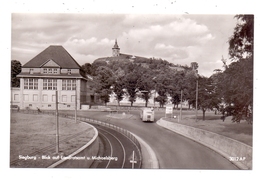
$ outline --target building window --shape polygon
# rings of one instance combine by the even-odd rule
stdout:
[[[56,102],[56,95],[52,95],[52,101],[55,102]]]
[[[46,74],[58,74],[58,69],[56,68],[43,68],[43,73]]]
[[[43,79],[43,90],[57,90],[57,80],[55,79]]]
[[[18,101],[19,99],[19,94],[14,94],[14,101]]]
[[[24,89],[30,89],[37,90],[38,88],[38,79],[33,79],[29,78],[31,79],[24,79]]]
[[[75,90],[76,88],[76,81],[71,79],[67,79],[69,80],[62,80],[62,90]]]
[[[48,96],[47,95],[43,95],[42,100],[43,102],[47,102],[48,100]]]
[[[23,95],[24,101],[28,101],[29,99],[29,98],[28,94],[25,94]]]
[[[33,69],[29,69],[29,74],[33,74]]]
[[[38,96],[39,95],[35,94],[33,96],[33,101],[38,101]]]
[[[66,95],[62,95],[62,102],[67,102],[67,96]]]
[[[51,107],[51,104],[48,104],[48,107]]]
[[[75,102],[75,95],[72,95],[71,98],[71,102]]]
[[[67,71],[69,76],[70,74],[71,76],[71,69],[68,69]]]

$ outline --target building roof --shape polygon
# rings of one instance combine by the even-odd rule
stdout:
[[[80,66],[75,60],[62,46],[58,45],[51,45],[33,58],[25,64],[22,66],[25,68],[39,68],[43,66],[44,64],[50,60],[52,60],[62,68],[75,69],[80,69]]]

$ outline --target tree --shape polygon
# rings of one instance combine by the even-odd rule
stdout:
[[[221,76],[219,86],[222,90],[222,94],[225,102],[230,106],[231,104],[233,107],[233,116],[232,120],[238,122],[244,117],[247,118],[251,118],[252,114],[248,112],[249,108],[253,112],[253,76],[254,40],[254,15],[236,15],[235,17],[238,21],[233,33],[229,40],[229,54],[232,61],[230,65],[225,67],[225,70]]]
[[[18,87],[20,86],[20,82],[19,78],[15,77],[21,72],[21,68],[22,66],[20,62],[16,60],[11,60],[11,87]]]
[[[168,93],[170,94],[171,98],[172,104],[174,104],[174,108],[176,104],[177,105],[177,109],[180,103],[187,99],[188,93],[188,79],[186,75],[188,73],[185,71],[174,71],[176,72],[172,72],[169,76],[170,77],[172,82],[170,84],[168,88]]]
[[[140,97],[145,101],[145,106],[146,108],[148,104],[148,100],[149,100],[151,96],[151,92],[154,88],[154,84],[152,80],[152,76],[154,76],[148,71],[150,70],[145,69],[141,69],[140,72],[142,73],[140,78],[138,80],[137,86],[139,90],[141,93]]]
[[[220,102],[218,96],[216,92],[216,87],[214,83],[212,78],[202,77],[203,76],[199,77],[198,96],[198,106],[203,112],[203,120],[205,120],[205,113],[207,110],[208,109],[212,110],[212,109],[217,107]]]
[[[159,102],[161,108],[162,107],[163,107],[167,101],[168,97],[167,96],[169,89],[169,87],[172,81],[171,82],[171,77],[169,77],[169,75],[165,72],[163,72],[159,74],[155,77],[154,81],[155,83],[155,88],[159,96],[158,95],[155,99],[155,101]]]
[[[85,64],[81,66],[83,70],[86,74],[93,75],[93,69],[91,64],[89,63],[85,63]]]
[[[116,100],[118,101],[118,105],[120,105],[120,101],[122,100],[125,93],[124,89],[125,85],[122,80],[124,79],[121,78],[119,79],[114,83],[113,92],[114,92],[116,96]]]
[[[219,90],[222,90],[222,95],[225,101],[228,105],[228,106],[233,105],[233,116],[232,120],[236,122],[241,122],[239,121],[245,117],[249,117],[248,114],[248,108],[253,108],[253,62],[252,57],[251,57],[244,59],[240,59],[240,60],[236,62],[232,62],[229,66],[223,73],[221,76],[221,81],[219,84]]]
[[[191,66],[192,70],[197,70],[198,68],[198,63],[196,62],[191,62]]]
[[[133,106],[133,104],[136,100],[136,94],[138,90],[137,91],[138,86],[137,85],[139,77],[138,75],[139,75],[137,71],[133,72],[131,72],[127,74],[126,75],[124,78],[124,85],[127,92],[129,99],[128,98],[129,102],[130,100],[131,106]]]
[[[236,60],[247,57],[249,57],[253,56],[254,42],[254,15],[236,15],[235,18],[237,18],[238,21],[236,26],[234,29],[233,35],[229,38],[229,54],[231,58],[231,59]]]
[[[186,99],[187,100],[189,105],[189,110],[191,106],[195,107],[196,103],[196,79],[194,75],[191,79],[190,77],[190,80],[188,80]]]
[[[92,83],[94,84],[93,88],[95,88],[95,91],[98,95],[99,93],[100,98],[105,104],[105,105],[109,102],[110,96],[110,95],[112,92],[112,87],[111,87],[115,81],[116,78],[114,77],[112,72],[107,68],[106,67],[101,65],[95,70],[94,77],[94,81],[96,81]]]

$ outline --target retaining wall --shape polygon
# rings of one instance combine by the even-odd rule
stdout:
[[[157,124],[182,135],[198,142],[214,150],[222,155],[233,163],[241,169],[252,169],[252,147],[241,142],[235,140],[215,133],[200,129],[185,125],[167,121],[162,119],[160,119],[157,123]]]
[[[98,153],[99,148],[98,133],[97,129],[93,126],[89,124],[86,124],[92,126],[95,132],[95,134],[91,140],[86,144],[73,153],[68,156],[65,156],[65,158],[60,160],[57,162],[48,167],[49,168],[89,168],[93,162],[95,160],[92,160],[92,156],[96,156]],[[68,159],[71,157],[76,157],[81,159]]]

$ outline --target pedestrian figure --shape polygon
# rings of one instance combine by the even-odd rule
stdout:
[[[224,122],[225,120],[225,116],[223,116],[225,115],[221,116],[222,121]]]
[[[38,114],[42,111],[37,107]]]
[[[221,117],[222,121],[224,122],[225,121],[226,113],[224,110],[222,114],[223,114]]]

